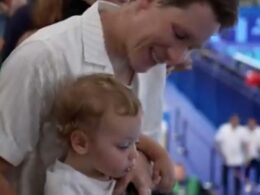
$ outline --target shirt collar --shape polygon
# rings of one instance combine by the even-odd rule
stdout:
[[[112,65],[105,47],[105,43],[101,20],[99,11],[104,10],[113,10],[118,9],[119,6],[113,3],[101,1],[98,1],[92,5],[83,15],[82,22],[82,32],[84,59],[84,60],[90,63],[91,63],[103,66],[108,66],[112,67]]]

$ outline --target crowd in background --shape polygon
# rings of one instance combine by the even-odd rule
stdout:
[[[255,118],[249,118],[247,124],[243,126],[240,124],[240,120],[238,115],[233,115],[228,122],[220,126],[219,130],[217,131],[215,139],[216,141],[217,149],[221,156],[223,161],[222,170],[222,175],[223,195],[229,195],[229,180],[228,176],[231,171],[233,177],[235,193],[237,195],[241,194],[242,188],[242,184],[245,184],[244,192],[251,192],[253,189],[259,193],[260,193],[260,133],[260,129]],[[251,179],[250,174],[250,170],[254,170],[255,174],[254,180]]]
[[[27,0],[19,1],[14,0],[10,1],[2,1],[0,5],[3,11],[0,17],[0,38],[1,36],[0,48],[2,61],[4,61],[18,44],[29,36],[38,29],[62,20],[74,15],[80,15],[94,2],[91,0],[87,1],[79,0]]]

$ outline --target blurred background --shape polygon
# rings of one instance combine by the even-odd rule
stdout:
[[[237,24],[234,28],[224,30],[218,35],[213,36],[204,49],[193,53],[193,67],[191,71],[185,72],[174,72],[169,75],[165,95],[165,104],[163,122],[164,134],[162,134],[162,143],[166,145],[171,155],[172,159],[178,163],[180,162],[185,165],[187,175],[194,176],[198,178],[203,186],[210,191],[211,194],[228,195],[247,194],[260,194],[259,176],[260,172],[259,156],[260,146],[259,128],[256,122],[260,122],[260,6],[260,1],[254,0],[241,0],[240,4],[239,19]],[[239,162],[227,162],[225,155],[228,155],[228,151],[244,158]],[[236,115],[238,119],[234,128],[230,125],[232,116]],[[253,119],[255,122],[255,128],[249,128],[248,122]],[[253,149],[256,155],[249,155]],[[228,172],[223,167],[228,167]],[[233,157],[227,156],[231,158],[236,158],[234,154]],[[255,163],[251,164],[253,159]]]

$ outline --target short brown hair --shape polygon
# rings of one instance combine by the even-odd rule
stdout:
[[[87,128],[94,131],[98,126],[103,114],[110,108],[117,114],[123,116],[135,116],[138,114],[141,104],[135,94],[128,88],[113,78],[113,76],[106,74],[92,74],[94,75],[83,76],[73,81],[65,82],[57,92],[57,96],[55,100],[53,112],[55,121],[58,125],[59,132],[62,137],[68,138],[73,130]]]
[[[235,24],[237,20],[238,6],[238,0],[159,0],[160,4],[163,5],[167,6],[168,5],[177,6],[175,7],[183,8],[187,7],[193,3],[205,3],[209,5],[212,9],[215,14],[216,18],[216,19],[220,24],[222,29],[223,28],[230,27],[234,25]]]

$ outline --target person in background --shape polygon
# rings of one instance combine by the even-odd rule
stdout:
[[[10,11],[9,12],[10,16],[13,15],[14,12],[22,6],[28,3],[30,0],[8,0],[9,2]]]
[[[1,11],[5,13],[5,14],[9,16],[10,14],[12,0],[1,0],[0,2],[1,6],[0,4],[1,10]]]
[[[91,5],[92,1],[74,0],[33,0],[22,6],[17,9],[7,22],[5,31],[3,47],[1,57],[2,63],[6,59],[18,44],[28,37],[38,29],[42,28],[49,25],[75,15],[80,15]]]
[[[9,16],[9,6],[7,2],[5,1],[7,0],[1,0],[0,3],[0,51],[1,53],[4,43],[4,29],[5,31],[6,22]]]
[[[246,192],[251,192],[254,186],[251,184],[250,179],[250,170],[254,168],[255,174],[255,180],[254,185],[257,185],[257,190],[258,188],[260,189],[260,143],[260,127],[259,127],[255,118],[249,118],[248,121],[247,126],[245,126],[246,136],[245,135],[246,145],[246,159],[245,178],[246,182],[245,189]]]
[[[244,140],[244,136],[245,136],[243,127],[240,124],[240,120],[238,115],[234,115],[230,117],[230,118],[228,123],[221,125],[217,132],[215,136],[216,147],[218,151],[222,158],[223,163],[222,168],[222,179],[223,195],[229,195],[228,178],[228,173],[233,170],[234,186],[235,194],[238,195],[241,193],[241,183],[242,175],[241,168],[245,161]]]

